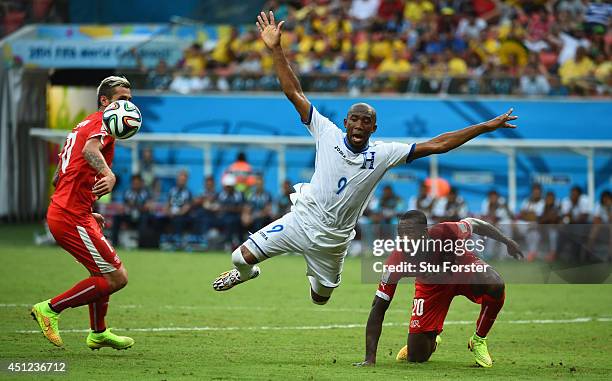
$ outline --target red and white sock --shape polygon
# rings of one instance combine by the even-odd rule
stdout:
[[[492,327],[494,323],[499,312],[503,306],[505,299],[505,293],[499,298],[495,298],[486,294],[483,296],[480,315],[477,324],[476,333],[479,337],[483,338],[487,337],[488,333]]]
[[[89,304],[90,328],[95,332],[103,332],[106,328],[105,321],[105,317],[108,309],[109,295],[102,297],[95,301]]]
[[[81,281],[70,289],[52,299],[50,303],[51,308],[58,313],[69,307],[73,308],[88,304],[111,294],[110,286],[105,278],[101,276],[92,276]]]

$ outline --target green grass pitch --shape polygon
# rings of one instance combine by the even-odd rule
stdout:
[[[398,379],[438,380],[473,379],[610,379],[612,372],[612,285],[508,285],[506,304],[490,335],[489,346],[495,362],[492,369],[476,368],[465,344],[473,331],[480,307],[460,297],[453,302],[443,334],[444,343],[426,364],[395,363],[395,354],[405,342],[413,289],[412,284],[402,284],[388,313],[375,368],[354,368],[350,363],[363,360],[364,327],[376,286],[360,282],[360,261],[348,259],[343,275],[343,282],[326,307],[310,303],[304,261],[299,256],[284,256],[262,264],[262,277],[225,293],[215,293],[210,285],[213,278],[230,266],[229,254],[198,254],[145,251],[119,251],[131,277],[128,287],[112,296],[107,322],[120,334],[132,336],[137,342],[132,349],[125,351],[103,350],[92,352],[85,345],[88,316],[86,307],[64,311],[59,328],[72,331],[64,332],[65,349],[54,348],[38,333],[30,333],[38,327],[30,318],[28,305],[63,291],[87,275],[84,269],[58,247],[42,248],[30,245],[32,227],[0,225],[0,362],[46,360],[68,362],[68,374],[59,376],[12,375],[0,370],[0,379],[112,380],[243,379],[387,380]]]

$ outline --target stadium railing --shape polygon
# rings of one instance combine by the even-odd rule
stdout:
[[[526,93],[521,88],[521,76],[505,74],[467,75],[429,75],[418,72],[412,72],[408,74],[390,74],[361,71],[346,71],[337,73],[315,72],[299,74],[302,87],[305,92],[316,92],[335,93],[339,92],[418,94],[457,95],[516,95],[527,96],[537,94]],[[204,75],[210,82],[210,87],[204,91],[277,91],[281,89],[274,73],[242,72],[233,72],[210,70]],[[570,94],[600,96],[611,94],[612,89],[591,76],[577,79],[568,85],[563,85],[559,76],[546,75],[549,88],[545,94],[541,89],[536,93],[541,96],[566,96]],[[129,77],[134,87],[141,89],[154,89],[148,79],[152,72],[129,69],[120,71]],[[166,75],[171,78],[178,74],[170,71]],[[157,90],[168,90],[166,87]],[[219,80],[225,82],[221,86]]]

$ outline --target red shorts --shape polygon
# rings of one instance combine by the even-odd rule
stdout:
[[[102,230],[91,214],[87,214],[78,216],[69,213],[51,203],[47,213],[47,221],[50,231],[58,244],[72,255],[76,260],[82,264],[92,273],[97,274],[110,273],[120,268],[122,264],[114,249],[104,236]]]
[[[475,303],[482,304],[482,295],[475,295],[469,282],[470,274],[463,273],[452,275],[462,278],[457,280],[457,283],[443,284],[431,284],[422,282],[417,279],[415,282],[415,295],[413,301],[412,311],[409,329],[410,333],[436,332],[438,335],[443,329],[443,325],[451,303],[454,297],[458,295],[463,295]],[[462,257],[461,264],[468,264],[472,263],[477,264],[486,265],[486,263],[476,256],[472,255],[467,255]]]

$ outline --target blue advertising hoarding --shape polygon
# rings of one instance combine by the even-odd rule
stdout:
[[[353,102],[364,101],[373,105],[378,111],[378,129],[374,137],[430,137],[489,119],[513,107],[519,117],[517,130],[505,129],[489,134],[489,138],[538,139],[583,139],[612,140],[612,126],[608,119],[612,103],[604,101],[562,100],[486,100],[387,98],[359,98],[312,96],[311,100],[318,110],[340,126],[347,109]],[[217,95],[193,96],[136,94],[135,101],[143,112],[144,120],[143,131],[155,132],[309,136],[290,102],[280,95]],[[439,156],[440,175],[458,187],[474,212],[480,210],[480,202],[489,189],[496,189],[504,195],[507,190],[507,157],[488,150],[485,155],[453,152]],[[530,184],[535,181],[542,182],[547,190],[553,190],[561,197],[566,195],[571,185],[576,184],[586,187],[586,159],[582,156],[566,152],[557,154],[534,152],[527,155],[521,154],[517,156],[518,201],[528,193]],[[203,175],[203,155],[199,149],[172,149],[156,148],[155,153],[157,160],[188,168],[191,174],[190,186],[195,193],[201,190]],[[416,192],[418,181],[426,178],[429,166],[427,158],[391,171],[384,182],[389,183],[406,199]],[[288,152],[287,161],[289,179],[294,182],[307,181],[313,169],[315,146]],[[255,169],[265,174],[267,187],[273,194],[277,194],[276,153],[264,150],[249,150],[247,154]],[[611,186],[612,158],[600,155],[595,161],[597,193]],[[213,168],[217,178],[234,159],[239,149],[213,151]]]

